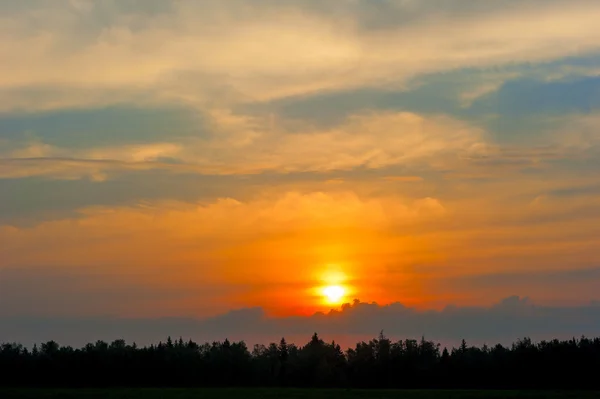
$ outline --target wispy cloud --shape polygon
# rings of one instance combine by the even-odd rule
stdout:
[[[442,164],[445,156],[464,149],[480,140],[481,133],[478,129],[443,116],[428,118],[409,113],[362,114],[350,118],[343,124],[327,130],[310,130],[299,133],[290,132],[272,121],[231,115],[216,115],[215,121],[218,125],[210,138],[193,138],[183,139],[176,143],[152,143],[103,148],[93,147],[88,149],[62,148],[39,142],[28,143],[25,147],[11,150],[6,153],[1,174],[5,177],[22,177],[39,173],[49,175],[53,170],[43,167],[35,169],[36,158],[60,171],[67,159],[83,164],[87,162],[93,169],[100,169],[105,165],[109,167],[119,163],[125,168],[145,169],[150,168],[164,168],[210,174],[251,174],[266,171],[290,172],[343,170],[361,167],[378,168],[396,164],[408,164],[423,163]],[[75,174],[88,175],[85,168],[75,170],[68,164],[66,169]],[[175,162],[159,164],[166,159],[170,159]],[[27,171],[24,167],[28,164],[35,166]]]
[[[219,76],[223,87],[234,87],[241,95],[262,99],[347,87],[394,84],[417,74],[468,67],[484,67],[517,62],[539,62],[598,50],[599,37],[595,25],[600,9],[594,1],[551,2],[532,1],[518,3],[511,1],[496,2],[494,6],[478,6],[470,2],[468,9],[460,2],[433,2],[436,6],[397,2],[381,5],[363,2],[318,7],[311,3],[227,2],[208,1],[200,3],[167,2],[160,7],[137,3],[125,8],[110,2],[74,3],[65,2],[33,3],[4,13],[3,32],[12,39],[3,41],[2,52],[10,55],[0,69],[0,87],[59,86],[109,88],[117,86],[132,88],[157,85],[175,74],[192,71],[209,76]],[[32,22],[40,27],[35,35],[26,29]]]

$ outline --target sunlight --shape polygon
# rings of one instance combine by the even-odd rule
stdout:
[[[342,286],[336,285],[331,285],[333,286],[328,286],[323,289],[323,294],[329,304],[339,304],[345,294],[345,290]]]
[[[353,291],[347,283],[349,277],[344,269],[346,265],[338,262],[334,263],[329,263],[321,267],[318,278],[322,284],[316,287],[315,286],[316,294],[321,297],[321,303],[325,305],[341,305],[348,295]]]

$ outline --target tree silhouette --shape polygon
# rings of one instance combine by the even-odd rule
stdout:
[[[519,340],[508,348],[501,345],[476,347],[470,346],[463,340],[458,348],[440,350],[440,345],[422,337],[419,341],[412,339],[392,341],[382,331],[378,337],[367,342],[360,342],[345,352],[334,342],[326,343],[315,333],[306,345],[298,347],[282,338],[278,344],[255,345],[250,353],[245,343],[228,341],[198,344],[191,340],[185,341],[181,337],[174,342],[169,336],[164,343],[142,347],[118,339],[110,343],[98,341],[77,349],[50,341],[35,346],[30,350],[17,343],[0,343],[0,386],[48,386],[99,387],[118,386],[131,387],[196,386],[200,387],[221,386],[266,386],[396,388],[429,388],[600,389],[600,338],[589,339],[584,337],[562,341],[557,339],[535,343],[527,337]]]

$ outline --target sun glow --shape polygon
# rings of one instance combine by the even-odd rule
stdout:
[[[323,294],[329,304],[339,304],[343,298],[345,294],[345,290],[342,286],[336,285],[331,285],[333,286],[328,286],[323,289]]]

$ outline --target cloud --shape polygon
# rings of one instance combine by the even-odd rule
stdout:
[[[244,300],[262,302],[264,293],[275,296],[292,292],[285,287],[290,284],[300,284],[292,290],[298,294],[296,299],[288,296],[284,302],[273,302],[276,311],[280,311],[306,295],[305,290],[315,285],[320,277],[321,268],[316,266],[333,262],[347,264],[346,273],[350,276],[357,272],[357,279],[363,272],[355,262],[364,263],[374,251],[383,251],[389,240],[378,236],[395,225],[430,224],[445,217],[445,208],[439,200],[428,198],[415,200],[397,197],[364,200],[351,191],[336,190],[331,192],[287,193],[261,197],[242,202],[232,198],[225,198],[203,203],[186,203],[171,201],[143,201],[134,206],[80,208],[78,218],[61,218],[22,226],[0,226],[0,249],[3,255],[2,268],[84,271],[112,276],[147,274],[154,284],[162,285],[169,281],[185,290],[210,284],[257,287],[256,293],[246,295]],[[279,288],[269,290],[259,289],[262,282],[269,282]],[[385,265],[372,261],[371,273]],[[222,303],[234,304],[243,299],[232,297]],[[33,291],[28,301],[32,303],[37,296]],[[406,253],[407,260],[420,255]],[[309,296],[305,304],[314,306]],[[307,265],[316,265],[308,272]]]
[[[110,173],[118,173],[130,170],[146,170],[159,169],[176,170],[176,166],[171,163],[151,162],[129,162],[117,161],[110,159],[84,159],[52,157],[38,157],[34,158],[10,158],[0,159],[0,178],[5,179],[15,179],[33,177],[38,176],[61,180],[74,180],[86,178],[93,181],[101,182],[106,180]],[[32,151],[42,150],[49,147],[33,145],[25,149],[24,152],[28,153]],[[24,153],[20,151],[17,151],[17,156]],[[185,170],[194,170],[193,167]]]
[[[386,176],[381,178],[383,179],[381,180],[392,182],[419,182],[423,181],[423,178],[418,176]]]
[[[600,109],[600,77],[584,77],[575,80],[571,79],[544,81],[517,79],[506,82],[497,90],[480,98],[472,105],[472,112],[476,114],[490,110],[505,117],[534,117],[540,114],[553,115],[569,114],[575,112],[588,113]]]
[[[0,178],[14,178],[41,175],[57,178],[74,178],[101,175],[119,168],[136,170],[159,169],[206,174],[253,174],[268,171],[289,172],[321,172],[359,168],[379,168],[399,164],[408,165],[423,164],[441,168],[455,152],[463,150],[481,140],[482,132],[477,128],[441,115],[425,118],[413,113],[382,113],[351,116],[342,124],[326,130],[313,129],[295,133],[283,123],[267,118],[237,116],[226,113],[215,113],[212,119],[218,123],[208,138],[182,138],[173,142],[156,142],[124,145],[109,147],[66,148],[33,141],[20,148],[8,148],[0,162]]]
[[[483,303],[511,293],[513,285],[544,302],[576,303],[581,295],[592,296],[596,278],[552,277],[548,274],[600,265],[597,248],[600,202],[598,195],[598,65],[600,4],[592,0],[413,1],[323,0],[258,1],[74,0],[24,0],[0,4],[0,73],[0,268],[11,308],[32,312],[48,303],[68,316],[111,311],[125,317],[143,311],[146,317],[208,315],[208,303],[217,303],[220,310],[258,306],[237,320],[253,321],[283,314],[308,314],[323,306],[307,290],[319,281],[326,264],[344,268],[357,296],[384,304],[402,299],[404,306]],[[533,276],[539,276],[554,288],[550,293]],[[224,298],[207,286],[223,287]],[[499,276],[497,288],[485,276]],[[102,303],[103,291],[115,298]],[[147,293],[157,291],[155,302]]]
[[[16,113],[0,114],[0,137],[15,146],[36,142],[43,143],[43,145],[66,149],[80,149],[122,145],[126,146],[150,144],[164,140],[174,141],[187,137],[202,137],[206,135],[206,123],[201,113],[193,109],[171,106],[140,106],[115,106],[95,109],[75,108],[33,113]],[[43,153],[29,154],[29,156],[43,156]]]
[[[531,296],[546,304],[570,304],[576,306],[592,301],[596,298],[596,286],[600,276],[600,268],[597,267],[597,262],[591,262],[573,262],[567,267],[555,269],[551,264],[546,264],[547,269],[539,270],[526,270],[500,271],[489,273],[482,271],[478,274],[450,277],[446,277],[437,282],[432,284],[440,289],[442,285],[448,284],[454,286],[458,290],[463,289],[469,291],[473,298],[481,298],[505,294],[508,286],[515,292],[521,292],[526,289]],[[577,295],[570,295],[570,290],[577,290]]]
[[[246,308],[211,318],[203,319],[174,318],[166,319],[65,318],[2,317],[3,326],[0,341],[19,341],[28,345],[53,339],[63,344],[80,345],[99,339],[111,340],[123,338],[130,342],[147,344],[165,340],[167,336],[190,338],[200,342],[225,339],[246,340],[249,344],[275,342],[283,336],[300,345],[306,343],[315,331],[328,340],[334,339],[347,347],[353,345],[358,341],[376,337],[381,330],[391,339],[418,338],[422,336],[450,345],[457,345],[463,337],[471,344],[508,344],[526,336],[535,340],[557,338],[564,339],[582,335],[597,336],[600,332],[600,309],[593,304],[574,307],[552,307],[535,305],[530,299],[513,296],[505,299],[490,307],[471,307],[449,306],[441,310],[420,310],[398,303],[382,306],[375,303],[356,302],[345,306],[340,310],[306,316],[283,317],[275,318],[267,316],[261,308]]]
[[[598,50],[599,38],[595,24],[600,12],[600,7],[594,1],[538,1],[518,2],[506,0],[483,6],[471,1],[466,9],[464,2],[431,2],[425,5],[395,1],[382,4],[355,2],[316,5],[312,2],[228,2],[209,1],[199,4],[184,2],[164,2],[160,5],[129,1],[125,7],[111,1],[93,3],[79,2],[28,3],[26,7],[9,7],[2,21],[4,38],[0,51],[8,55],[0,68],[0,87],[7,89],[36,87],[93,87],[97,89],[154,87],[165,96],[170,90],[161,87],[164,79],[191,71],[207,76],[220,75],[222,87],[232,87],[243,96],[263,100],[313,92],[357,87],[399,85],[411,76],[468,67],[483,68],[505,64],[539,62],[592,53]],[[209,101],[202,91],[197,91],[194,97]],[[40,27],[34,34],[28,28],[33,24]]]
[[[296,185],[296,189],[303,185],[316,184],[306,177],[298,176],[287,182],[281,182],[281,178],[265,175],[255,179],[242,179],[236,176],[211,176],[188,173],[174,174],[168,171],[150,170],[131,171],[127,172],[120,168],[118,174],[111,175],[103,180],[97,178],[109,173],[106,166],[97,176],[90,170],[90,179],[66,179],[58,180],[45,178],[42,173],[41,177],[6,179],[0,180],[0,224],[35,225],[46,220],[60,220],[66,218],[78,218],[83,215],[77,210],[98,206],[108,207],[133,206],[143,201],[158,202],[178,201],[183,202],[209,202],[217,198],[234,197],[246,202],[254,193],[256,185],[265,189],[274,184],[281,185],[282,190],[291,183]],[[65,163],[65,168],[78,169],[76,176],[80,176],[81,172],[87,165],[74,163]],[[21,168],[26,169],[30,166],[24,161]],[[64,169],[65,176],[69,176],[69,171]],[[39,166],[43,167],[44,162],[38,162]]]
[[[303,313],[321,308],[322,304],[309,290],[320,284],[327,265],[336,264],[345,272],[352,295],[386,304],[401,297],[406,305],[441,304],[453,299],[465,304],[489,301],[490,290],[474,276],[524,273],[521,287],[542,300],[578,301],[583,294],[594,300],[594,279],[555,281],[556,289],[548,293],[542,279],[529,278],[529,273],[557,273],[598,264],[597,240],[600,205],[597,196],[573,199],[550,195],[533,209],[523,198],[512,198],[513,186],[494,183],[492,196],[475,195],[461,198],[462,190],[446,193],[441,199],[423,194],[423,187],[416,188],[410,197],[404,188],[414,183],[385,183],[398,187],[385,195],[374,181],[363,187],[364,194],[357,194],[344,184],[330,186],[325,177],[321,185],[324,191],[311,191],[315,183],[307,182],[306,191],[285,191],[285,185],[276,189],[251,191],[240,196],[214,198],[215,192],[233,190],[209,182],[204,198],[200,202],[167,200],[168,195],[154,192],[147,187],[136,195],[150,193],[155,199],[135,200],[135,195],[122,206],[123,197],[109,198],[113,205],[79,207],[66,214],[64,209],[48,207],[48,211],[63,211],[56,216],[0,226],[1,268],[29,271],[84,273],[122,279],[136,287],[134,276],[147,276],[142,285],[158,289],[178,287],[184,292],[203,291],[206,284],[236,288],[233,294],[219,300],[219,305],[227,308],[259,305],[276,314]],[[176,298],[155,305],[153,315],[187,314],[199,302],[192,298]],[[69,314],[85,308],[85,295],[60,288],[54,291],[72,295],[75,307],[63,305],[62,310]],[[27,303],[34,304],[41,298],[28,288],[24,278],[13,283],[20,293],[29,292]],[[517,284],[500,278],[493,291],[495,295],[504,296]],[[533,194],[543,187],[534,176],[527,184]],[[103,202],[107,200],[73,196],[72,201]],[[101,183],[119,190],[127,181]],[[32,309],[14,301],[12,309]],[[193,190],[185,195],[193,198],[203,193]],[[188,184],[198,184],[202,181],[187,180]]]
[[[547,153],[537,148],[501,149],[502,140],[528,128],[543,143],[553,118],[530,122],[515,118],[489,117],[490,111],[508,116],[527,107],[514,108],[513,97],[528,98],[542,111],[545,105],[562,112],[594,107],[594,76],[572,81],[542,82],[524,79],[502,83],[528,71],[524,63],[535,62],[544,71],[571,65],[587,67],[585,57],[592,57],[599,41],[591,24],[600,9],[593,1],[549,2],[507,0],[488,5],[450,1],[424,4],[391,1],[377,5],[361,1],[344,3],[291,2],[284,4],[270,1],[222,3],[140,2],[27,2],[27,6],[4,6],[8,20],[1,34],[12,36],[1,48],[13,61],[25,56],[20,48],[30,48],[27,62],[7,66],[0,80],[0,108],[4,109],[0,134],[0,178],[10,179],[40,176],[56,179],[87,179],[105,181],[124,171],[168,171],[179,174],[236,174],[325,172],[403,166],[416,176],[443,170],[458,175],[502,173],[501,168],[516,174],[559,160],[576,158],[589,149],[568,152],[562,147]],[[469,157],[472,148],[486,148],[487,156]],[[25,29],[34,20],[42,25],[35,35]],[[575,93],[565,100],[554,95],[557,90]],[[580,51],[568,63],[564,58],[572,54],[573,42]],[[464,36],[464,31],[471,28],[479,34]],[[464,108],[465,97],[473,104]]]
[[[412,112],[424,116],[444,114],[482,126],[496,134],[494,138],[501,141],[514,136],[532,138],[545,139],[555,124],[568,115],[583,115],[596,113],[600,108],[599,80],[597,76],[580,76],[574,74],[552,79],[547,77],[561,69],[561,65],[547,66],[542,65],[531,68],[514,66],[498,68],[496,72],[477,69],[463,69],[445,73],[423,75],[410,80],[405,88],[374,88],[368,87],[287,97],[266,102],[253,102],[235,106],[237,112],[251,114],[275,114],[283,118],[321,126],[335,125],[348,116],[371,110],[385,110],[389,112]]]

